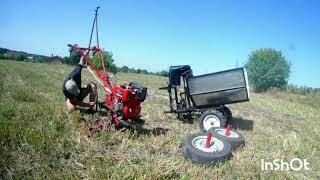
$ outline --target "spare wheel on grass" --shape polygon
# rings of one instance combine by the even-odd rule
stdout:
[[[240,147],[245,145],[245,139],[243,135],[236,131],[232,129],[229,130],[229,133],[227,128],[217,127],[213,127],[208,130],[208,132],[212,133],[213,136],[218,138],[219,139],[229,143],[231,146],[232,150],[235,150]],[[230,129],[230,126],[229,127]]]
[[[199,164],[216,164],[221,163],[227,160],[232,156],[231,152],[231,148],[230,144],[216,137],[212,136],[208,142],[208,137],[210,133],[206,132],[205,133],[201,133],[193,134],[187,137],[184,142],[183,149],[183,153],[186,159],[190,160],[194,163]],[[209,143],[209,146],[205,146]]]

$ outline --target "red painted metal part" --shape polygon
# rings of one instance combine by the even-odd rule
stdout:
[[[140,102],[134,94],[135,93],[133,88],[129,86],[123,85],[117,85],[113,86],[110,82],[109,72],[105,66],[105,61],[103,53],[101,49],[96,47],[88,48],[82,48],[75,44],[76,45],[70,45],[72,49],[79,52],[84,60],[94,71],[94,72],[102,82],[107,89],[111,91],[105,95],[106,106],[111,113],[111,123],[114,123],[116,127],[120,126],[120,119],[129,120],[135,120],[139,118],[141,110]],[[90,59],[89,56],[91,52],[98,53],[99,57],[101,58],[101,62],[103,67],[103,72],[100,72]],[[118,102],[123,104],[123,113],[121,117],[117,117],[115,108]]]
[[[212,137],[213,137],[211,133],[208,133],[205,147],[208,148],[212,147],[211,146],[211,141]]]
[[[228,123],[225,135],[228,136],[230,136],[231,133],[230,132],[232,128],[232,126],[233,125],[229,124]]]

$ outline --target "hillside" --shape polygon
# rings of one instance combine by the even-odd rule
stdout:
[[[194,165],[183,157],[181,148],[183,140],[187,135],[200,131],[197,120],[192,124],[180,121],[173,115],[167,115],[162,112],[168,108],[167,98],[164,91],[159,91],[158,88],[166,85],[166,78],[157,76],[118,73],[117,82],[134,81],[148,87],[148,98],[143,104],[143,116],[146,122],[145,130],[139,133],[112,130],[99,133],[91,137],[87,137],[85,133],[85,124],[82,120],[89,122],[95,120],[96,116],[82,115],[79,111],[69,114],[64,111],[64,97],[62,93],[62,83],[66,75],[72,70],[72,66],[9,61],[0,61],[0,176],[6,179],[17,178],[35,177],[41,179],[51,178],[122,179],[165,179],[169,178],[194,179],[234,179],[241,176],[245,179],[271,178],[286,179],[320,178],[320,122],[320,102],[319,97],[306,97],[278,92],[262,94],[252,94],[250,102],[231,105],[230,107],[235,117],[234,125],[246,138],[246,146],[242,149],[233,153],[233,158],[229,161],[220,166],[204,166]],[[261,160],[270,161],[281,159],[288,161],[296,157],[310,161],[310,170],[294,171],[261,171]],[[93,79],[86,69],[83,76],[85,83]],[[100,93],[102,101],[104,95]]]
[[[6,48],[1,48],[0,46],[0,54],[3,55],[8,58],[13,59],[17,58],[19,55],[23,55],[29,60],[38,60],[36,59],[44,60],[48,58],[50,57],[48,57],[43,55],[33,54],[22,51],[11,50]]]

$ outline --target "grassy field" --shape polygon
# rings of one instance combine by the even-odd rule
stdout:
[[[79,111],[69,114],[64,111],[64,97],[62,93],[62,83],[66,75],[72,70],[73,66],[43,64],[9,61],[0,61],[0,179],[32,178],[43,179],[47,178],[122,179],[257,179],[320,179],[320,97],[307,97],[277,92],[273,92],[262,94],[252,94],[250,102],[231,105],[230,107],[235,117],[234,125],[246,138],[246,145],[243,149],[233,152],[233,159],[219,166],[205,166],[195,165],[184,159],[181,148],[184,138],[190,134],[200,132],[197,119],[191,124],[180,121],[173,115],[167,115],[162,112],[168,108],[166,93],[157,89],[166,85],[166,78],[145,75],[131,74],[118,74],[118,82],[133,81],[140,83],[148,87],[148,98],[143,104],[142,114],[146,122],[145,131],[139,132],[108,130],[87,138],[85,131],[85,124],[80,119],[85,119],[87,123],[95,120],[96,116],[82,115]],[[277,159],[288,161],[295,157],[308,160],[310,164],[310,170],[292,171],[261,171],[261,160],[270,161]],[[84,69],[84,82],[92,80],[90,74]],[[166,133],[154,133],[160,129],[167,129]],[[104,96],[101,92],[100,98]]]

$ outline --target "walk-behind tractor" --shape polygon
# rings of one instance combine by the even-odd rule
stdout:
[[[90,48],[82,48],[75,45],[69,45],[73,51],[78,51],[83,59],[87,62],[89,71],[91,72],[96,79],[104,88],[106,92],[105,99],[105,104],[101,104],[109,111],[109,122],[106,124],[109,125],[114,124],[116,129],[124,127],[128,127],[136,123],[141,121],[140,117],[141,107],[140,103],[144,101],[146,97],[147,93],[147,88],[132,82],[128,84],[120,85],[112,85],[110,79],[107,67],[105,67],[104,55],[101,49],[96,47]],[[97,53],[100,57],[102,62],[101,63],[103,67],[103,72],[100,72],[90,59],[90,53]],[[99,128],[104,128],[103,126]]]
[[[91,33],[90,40],[88,48],[79,47],[78,45],[68,45],[71,49],[71,51],[76,51],[80,53],[82,58],[87,62],[87,68],[95,78],[97,82],[101,84],[106,92],[105,99],[105,103],[102,103],[103,107],[108,111],[109,120],[105,123],[100,123],[99,126],[94,126],[90,128],[91,131],[95,131],[104,128],[109,125],[114,124],[116,129],[124,127],[129,127],[133,124],[140,123],[144,123],[140,118],[141,107],[140,103],[144,101],[146,97],[147,93],[147,88],[132,82],[128,84],[120,85],[112,85],[107,67],[106,66],[105,58],[101,48],[99,48],[98,28],[97,19],[97,14],[99,7],[96,10],[96,11]],[[93,63],[90,58],[97,53],[100,58],[103,71],[99,71],[97,67]],[[96,28],[97,46],[91,47],[92,36],[94,28]]]
[[[193,76],[191,66],[186,65],[182,66],[171,66],[169,70],[169,82],[167,87],[159,88],[168,91],[169,97],[170,110],[165,113],[176,113],[180,119],[191,118],[193,113],[201,113],[199,120],[201,130],[207,131],[212,127],[226,127],[231,122],[232,114],[230,109],[225,105],[235,103],[249,101],[249,87],[246,72],[244,68],[239,68],[213,73],[197,76]],[[181,79],[183,83],[183,87],[181,87]]]

